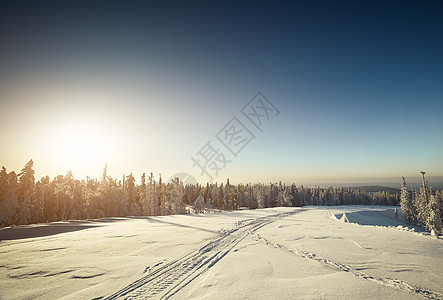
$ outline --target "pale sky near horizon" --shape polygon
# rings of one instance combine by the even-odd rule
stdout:
[[[403,176],[417,177],[422,169],[430,176],[443,176],[443,4],[438,1],[372,1],[368,3],[357,1],[227,2],[210,2],[76,1],[62,3],[58,1],[6,1],[0,7],[0,165],[17,172],[32,158],[37,179],[46,175],[53,177],[71,170],[76,178],[101,177],[104,165],[108,164],[109,174],[116,178],[132,172],[138,181],[143,172],[161,173],[166,178],[177,173],[189,173],[202,183],[208,179],[190,157],[203,161],[202,153],[209,142],[218,152],[205,166],[215,181],[224,182],[228,176],[233,182],[326,182],[383,181]],[[262,126],[257,127],[240,111],[259,90],[269,101],[261,99],[266,107],[274,106],[267,119],[256,98],[246,109],[256,108]],[[230,130],[242,129],[238,123],[229,123],[235,116],[245,128],[226,147],[220,139]],[[216,177],[214,166],[222,168]],[[229,161],[223,169],[223,159]]]

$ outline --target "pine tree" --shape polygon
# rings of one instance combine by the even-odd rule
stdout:
[[[272,205],[271,207],[275,207],[273,206],[279,207],[283,206],[283,190],[281,182],[280,183],[277,189],[276,193],[276,197],[275,201],[271,201]],[[271,194],[272,196],[270,197],[273,197],[275,195]],[[270,192],[272,193],[272,191]]]
[[[430,199],[427,208],[428,213],[428,217],[425,224],[427,229],[431,232],[431,234],[435,235],[441,232],[442,228],[442,221],[440,218],[440,209],[439,204],[435,195],[430,195]]]
[[[63,195],[65,203],[65,219],[76,219],[77,217],[77,213],[74,207],[74,198],[75,180],[73,175],[71,171],[68,171],[64,178],[63,179]]]
[[[47,177],[42,177],[40,181],[42,185],[44,206],[44,214],[43,219],[45,222],[49,222],[55,220],[56,220],[55,203],[54,204],[55,199],[51,181],[50,180],[49,176],[45,176]]]
[[[34,163],[33,163],[32,158],[25,166],[19,174],[18,193],[18,198],[19,204],[15,218],[15,224],[27,224],[31,221],[32,215],[31,216],[32,207],[31,198],[33,193],[34,183],[34,171],[32,168]]]
[[[130,215],[138,215],[139,213],[139,208],[136,202],[135,191],[135,180],[131,172],[131,174],[126,177],[125,186],[127,204],[128,210]]]
[[[14,190],[14,185],[16,185],[17,180],[15,172],[7,174],[4,166],[0,172],[0,227],[9,226],[14,224],[14,220],[16,213],[18,205],[18,200]]]
[[[229,179],[227,179],[227,182],[225,186],[224,185],[223,194],[223,204],[222,209],[224,210],[228,210],[229,208],[229,201],[231,192],[230,191],[230,186]]]
[[[184,188],[178,177],[174,178],[176,179],[173,179],[170,185],[169,199],[170,207],[170,212],[168,213],[175,214],[185,214],[186,212],[186,207],[183,202]]]
[[[417,212],[417,220],[419,224],[425,227],[429,216],[428,206],[429,202],[429,193],[427,185],[427,182],[425,178],[425,172],[421,172],[423,176],[422,185],[419,190],[419,192],[416,198],[415,204],[415,208]]]
[[[403,176],[402,179],[402,183],[400,200],[400,204],[402,212],[409,224],[416,222],[415,218],[416,214],[413,203],[408,191],[406,184],[405,178]]]
[[[166,204],[166,202],[165,187],[162,181],[161,173],[159,173],[158,192],[158,199],[159,215],[161,215],[163,216],[168,214]]]
[[[203,195],[200,194],[197,198],[193,205],[194,207],[195,213],[200,214],[198,213],[203,213],[205,208],[204,199]]]
[[[148,178],[147,190],[146,195],[146,214],[149,215],[157,215],[157,206],[158,200],[156,194],[155,180],[153,178],[153,173],[151,172],[149,177]]]
[[[211,192],[211,196],[212,202],[214,207],[219,209],[221,208],[220,203],[220,191],[217,183],[216,182],[213,186],[212,184]]]
[[[143,173],[141,177],[141,185],[138,190],[138,203],[139,201],[141,215],[148,215],[147,210],[147,202],[146,204],[147,196],[146,173]]]
[[[106,182],[107,180],[107,165],[106,163],[103,171],[102,180],[102,182]]]
[[[257,200],[257,204],[258,208],[265,208],[265,195],[263,187],[261,184],[258,184],[254,185],[254,193]]]
[[[39,180],[34,187],[33,203],[33,207],[31,223],[36,223],[43,222],[44,220],[44,209],[45,211],[44,202],[44,194],[42,186],[42,184]]]
[[[2,200],[5,195],[8,188],[8,175],[4,166],[2,166],[2,170],[0,172],[0,201]]]
[[[76,180],[74,184],[73,199],[73,218],[78,219],[83,219],[84,217],[84,210],[85,210],[84,206],[83,191],[82,186],[79,180]],[[105,198],[109,199],[113,199],[111,191],[108,194],[107,192]],[[107,186],[111,185],[109,181],[106,182]],[[111,215],[117,216],[117,212],[116,212]]]
[[[435,195],[440,208],[440,219],[443,220],[443,190],[439,190],[441,191],[436,191],[436,194]]]

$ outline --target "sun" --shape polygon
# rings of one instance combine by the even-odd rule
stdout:
[[[82,128],[74,128],[67,131],[64,135],[59,141],[59,147],[60,155],[64,156],[65,159],[70,161],[73,163],[89,162],[99,158],[100,152],[100,141],[99,137],[92,129]]]
[[[76,124],[69,126],[60,128],[52,138],[52,159],[66,169],[73,170],[86,170],[97,167],[99,165],[103,164],[105,154],[107,150],[106,144],[106,134],[100,130],[96,126],[84,124]]]

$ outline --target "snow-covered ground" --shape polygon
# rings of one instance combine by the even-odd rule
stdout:
[[[0,229],[0,299],[98,299],[174,297],[178,299],[269,299],[398,299],[443,298],[443,240],[422,232],[417,228],[408,231],[400,217],[396,218],[392,207],[356,206],[330,207],[276,208],[193,215],[179,215],[160,217],[113,218],[96,220],[58,222]],[[347,218],[351,223],[339,221]]]

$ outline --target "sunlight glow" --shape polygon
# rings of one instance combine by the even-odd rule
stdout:
[[[52,156],[54,163],[60,164],[69,168],[75,168],[75,170],[82,170],[94,168],[98,164],[102,164],[108,147],[106,140],[106,136],[105,132],[100,131],[98,127],[91,124],[75,124],[55,132],[55,136],[48,137],[52,146]]]

